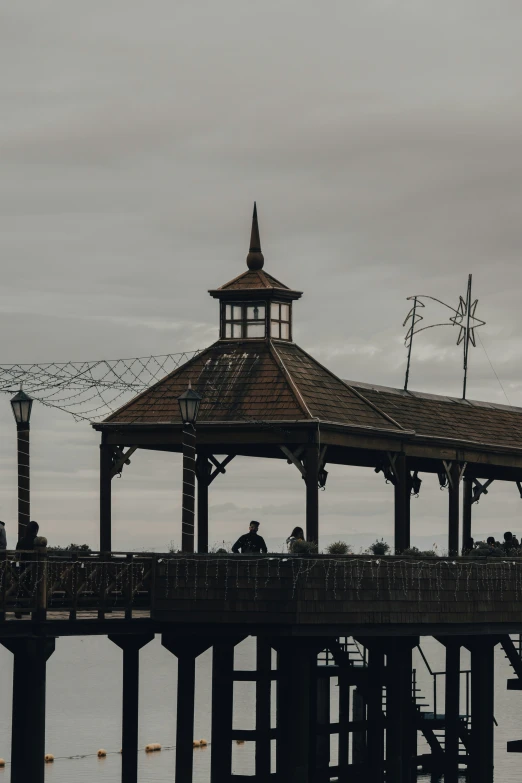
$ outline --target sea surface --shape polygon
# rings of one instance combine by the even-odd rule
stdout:
[[[46,751],[55,755],[55,762],[46,766],[46,783],[119,783],[121,772],[121,651],[104,637],[58,638],[55,652],[48,664],[47,728]],[[139,753],[139,783],[173,782],[174,778],[177,659],[161,646],[158,637],[141,651],[140,708],[140,748],[151,742],[161,743],[163,750],[154,754]],[[522,779],[518,754],[506,754],[506,741],[522,738],[522,692],[506,691],[506,680],[514,675],[501,649],[496,647],[495,717],[498,723],[495,738],[495,780],[499,783],[517,783]],[[211,739],[210,712],[211,655],[208,651],[197,660],[195,738]],[[12,674],[12,655],[0,646],[0,757],[10,762],[10,721]],[[235,728],[254,728],[254,683],[235,683]],[[233,747],[233,768],[235,773],[254,774],[254,747],[252,742]],[[209,780],[211,747],[194,750],[194,783],[205,783]],[[435,640],[427,639],[421,644],[433,671],[444,670],[444,650]],[[253,639],[248,639],[236,648],[236,668],[249,669],[255,666],[255,648]],[[420,685],[429,705],[433,705],[433,682],[416,650],[414,663]],[[10,765],[0,770],[0,783],[10,781]],[[337,706],[337,690],[332,683],[332,711]],[[462,669],[469,668],[469,654],[462,652]],[[336,738],[332,737],[332,763],[335,763],[337,747]],[[439,709],[443,704],[443,678],[440,678]],[[101,748],[107,750],[108,756],[99,760],[96,752]],[[419,780],[430,780],[429,776],[421,776]],[[424,744],[419,740],[420,753]]]

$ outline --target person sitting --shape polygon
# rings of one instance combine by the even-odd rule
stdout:
[[[251,521],[249,527],[249,532],[241,536],[232,547],[232,552],[237,553],[241,550],[241,554],[249,553],[267,553],[267,548],[264,539],[258,535],[258,531],[260,523],[256,521]]]
[[[304,541],[304,530],[300,527],[295,527],[292,532],[290,536],[286,540],[288,552],[292,552],[294,545],[297,541]]]

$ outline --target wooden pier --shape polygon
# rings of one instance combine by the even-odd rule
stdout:
[[[122,649],[122,783],[137,783],[139,650],[157,635],[178,661],[178,684],[175,782],[189,783],[192,779],[195,661],[209,647],[213,657],[211,765],[211,783],[278,780],[293,783],[318,783],[329,780],[410,783],[419,768],[445,774],[445,781],[456,781],[459,770],[468,770],[472,783],[491,783],[493,774],[493,652],[496,644],[505,647],[518,678],[522,673],[522,660],[511,636],[522,634],[522,559],[424,558],[352,556],[210,555],[100,553],[69,559],[42,554],[22,564],[19,553],[6,553],[1,562],[0,642],[14,654],[12,782],[44,780],[45,665],[61,636],[103,634]],[[411,654],[426,635],[436,637],[446,648],[446,705],[422,709]],[[256,687],[256,728],[251,730],[233,728],[233,688],[236,681],[251,681]],[[236,740],[256,742],[255,777],[232,775],[232,743]],[[234,670],[234,647],[248,635],[256,637],[257,663],[253,671]],[[467,715],[462,715],[460,650],[471,650]],[[330,682],[334,677],[339,687],[339,714],[331,717]],[[427,738],[431,754],[418,755],[417,736]],[[329,736],[338,735],[339,756],[331,760]],[[271,723],[272,683],[277,687],[275,727]],[[276,741],[276,769],[271,768],[271,742]],[[277,668],[272,667],[272,650],[277,652]]]

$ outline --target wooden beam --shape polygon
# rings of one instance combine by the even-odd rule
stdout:
[[[208,553],[208,548],[209,498],[209,489],[211,469],[211,465],[208,457],[204,454],[199,454],[196,463],[197,489],[197,549],[198,553]]]
[[[472,497],[472,479],[464,476],[463,483],[462,518],[463,522],[462,531],[462,552],[470,550],[470,540],[472,536],[472,506],[473,502]]]
[[[316,542],[319,546],[319,489],[318,484],[319,462],[319,454],[317,445],[307,447],[305,459],[306,473],[305,477],[306,489],[306,537],[307,541]]]
[[[125,453],[122,447],[116,447],[116,453],[113,459],[113,467],[111,473],[111,479],[117,475],[121,474],[123,469],[124,465],[130,465],[130,457],[138,448],[138,446],[132,446],[128,448],[129,449]]]
[[[399,553],[410,547],[410,496],[409,473],[409,468],[406,456],[403,454],[396,456],[393,466],[396,482],[394,489],[395,529],[395,554]]]
[[[301,474],[306,480],[306,468],[305,466],[299,457],[302,453],[304,449],[300,447],[295,453],[291,451],[291,449],[284,445],[280,445],[280,449],[290,463],[294,464]]]
[[[209,455],[208,458],[216,468],[211,474],[209,478],[209,483],[210,485],[219,474],[225,474],[226,472],[225,467],[235,458],[236,454],[230,454],[220,463],[213,455]]]
[[[113,452],[112,447],[105,442],[105,436],[102,436],[102,442],[100,446],[100,551],[111,552],[111,507],[112,503],[111,496],[111,490],[113,459]]]
[[[460,489],[461,467],[457,462],[453,462],[448,468],[449,479],[448,494],[449,501],[448,504],[448,552],[450,556],[456,556],[459,552],[459,503]]]

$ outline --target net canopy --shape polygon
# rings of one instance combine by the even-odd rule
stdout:
[[[13,395],[22,387],[32,398],[46,406],[60,410],[72,415],[78,421],[100,421],[120,407],[130,399],[146,389],[198,354],[199,350],[186,352],[134,358],[106,360],[57,362],[26,364],[0,365],[0,392]]]

